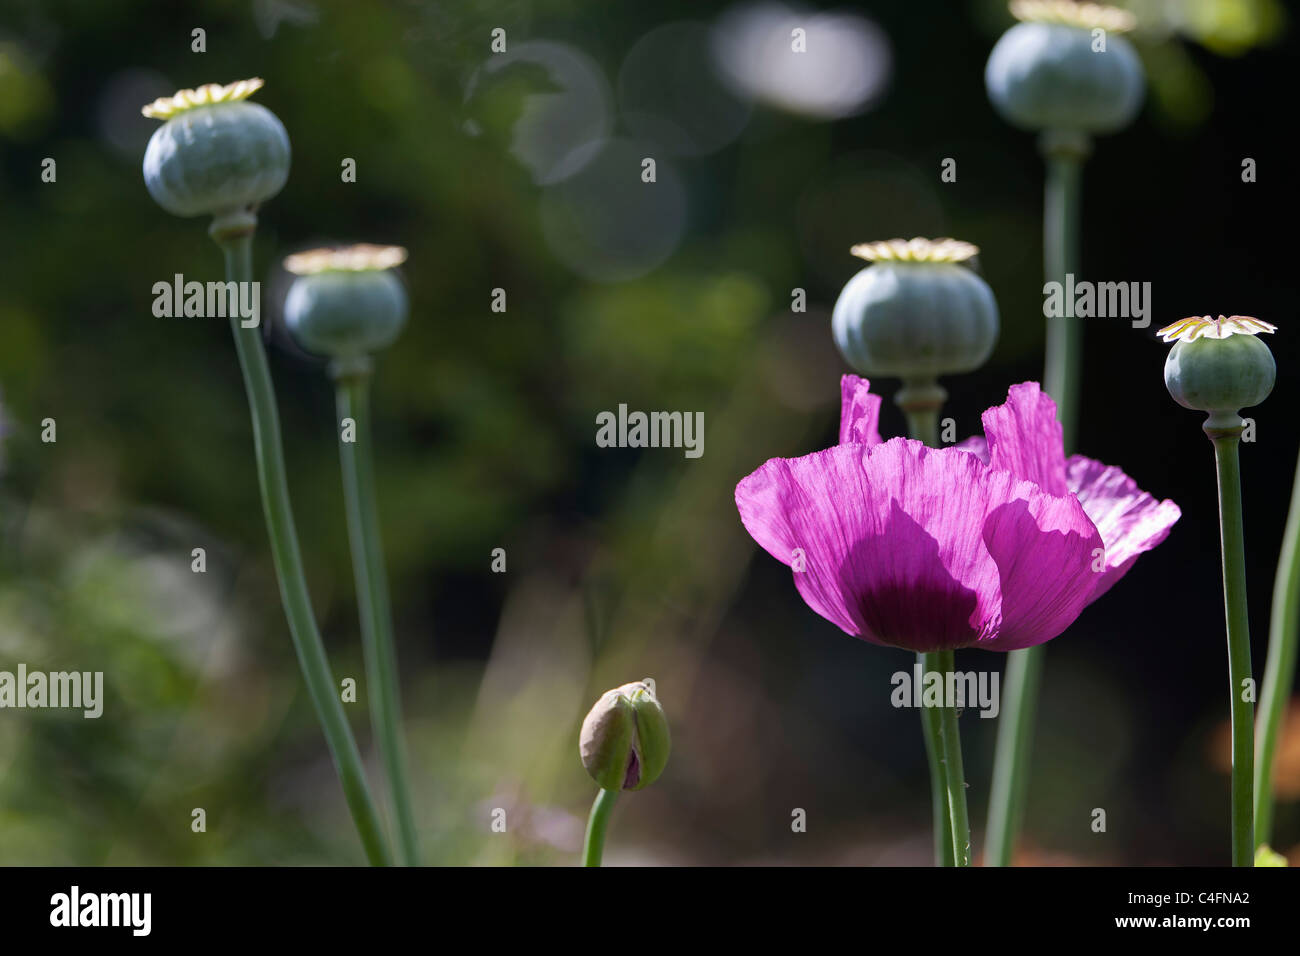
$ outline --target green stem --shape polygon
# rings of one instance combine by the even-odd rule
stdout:
[[[985,866],[1010,866],[1016,837],[1021,824],[1033,737],[1033,728],[1043,660],[1040,646],[1008,653],[1004,677],[1003,705],[997,735],[994,765],[990,791],[990,805],[985,840]]]
[[[1079,260],[1082,159],[1076,152],[1048,153],[1044,217],[1044,270],[1047,280],[1061,283],[1064,289],[1069,274],[1078,279]],[[1076,445],[1083,341],[1083,319],[1074,314],[1074,305],[1069,296],[1063,296],[1065,315],[1047,319],[1044,388],[1057,404],[1066,454],[1071,454]]]
[[[1257,731],[1255,758],[1255,802],[1254,825],[1257,846],[1268,843],[1271,838],[1274,799],[1272,781],[1274,760],[1286,707],[1295,678],[1297,663],[1297,642],[1300,635],[1300,462],[1298,460],[1289,513],[1274,585],[1268,651],[1260,698],[1260,725]]]
[[[922,706],[921,711],[923,730],[930,773],[932,816],[932,831],[934,835],[935,866],[948,867],[955,865],[954,846],[951,813],[948,797],[948,785],[943,754],[943,716],[939,709]],[[939,671],[936,653],[917,653],[917,658],[920,663],[922,681],[928,673]]]
[[[1033,735],[1045,649],[1042,645],[1009,652],[1004,678],[1003,707],[997,736],[986,838],[985,863],[991,866],[1009,866],[1021,822],[1027,794]],[[1041,146],[1047,166],[1044,201],[1044,273],[1047,280],[1067,284],[1067,275],[1078,275],[1080,235],[1081,184],[1083,163],[1089,150],[1089,141],[1083,136],[1049,132],[1043,135]],[[1066,455],[1073,452],[1077,436],[1083,336],[1082,318],[1074,315],[1073,302],[1065,295],[1065,316],[1046,319],[1044,390],[1056,401]]]
[[[954,866],[953,842],[946,781],[942,759],[942,716],[936,709],[922,707],[921,712],[922,726],[930,777],[935,866]],[[939,388],[931,381],[928,388],[910,383],[896,396],[896,402],[903,411],[907,421],[909,436],[932,447],[938,446],[938,417],[943,397],[929,390]],[[932,655],[918,652],[917,659],[921,665],[922,680],[927,673],[937,669]]]
[[[600,867],[601,863],[606,834],[612,810],[618,796],[617,791],[601,789],[594,801],[591,809],[587,827],[584,848],[584,867]]]
[[[353,441],[340,441],[341,468],[372,719],[389,784],[402,862],[410,867],[419,865],[418,838],[410,799],[391,608],[379,526],[373,466],[372,435],[369,405],[369,363],[364,370],[337,376],[336,400],[339,419],[353,419]]]
[[[966,789],[957,714],[955,704],[949,704],[946,698],[947,688],[955,684],[948,678],[954,671],[955,654],[951,649],[925,655],[933,662],[935,670],[943,676],[944,705],[937,709],[941,719],[941,750],[949,810],[955,866],[970,866],[971,854],[971,838],[967,805]]]
[[[1245,558],[1238,448],[1240,429],[1212,429],[1207,425],[1215,450],[1220,518],[1224,595],[1228,650],[1232,732],[1232,866],[1252,866],[1254,854],[1253,809],[1253,705],[1244,692],[1244,683],[1252,677],[1246,594]]]
[[[938,424],[941,405],[947,394],[936,383],[929,386],[939,391],[929,393],[937,397],[930,400],[938,404],[922,401],[909,401],[909,397],[920,389],[916,386],[906,387],[898,393],[895,400],[904,413],[907,422],[909,437],[922,442],[930,447],[939,447],[939,431]]]
[[[250,407],[263,508],[283,604],[300,666],[368,860],[375,865],[389,864],[389,853],[364,773],[359,751],[345,715],[313,614],[305,577],[290,502],[275,397],[259,328],[243,326],[238,315],[230,320]],[[252,280],[251,247],[252,229],[242,233],[216,237],[225,257],[227,281],[248,282]]]

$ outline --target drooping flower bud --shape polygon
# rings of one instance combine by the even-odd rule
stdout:
[[[647,679],[623,685],[605,693],[587,715],[581,728],[580,751],[583,764],[589,774],[603,789],[614,791],[642,789],[659,777],[666,765],[670,750],[670,738],[667,720],[653,690],[653,683]]]
[[[853,246],[852,254],[873,263],[852,277],[841,292],[833,311],[832,323],[835,342],[848,364],[863,375],[933,380],[937,375],[974,370],[986,361],[996,342],[1000,323],[994,294],[982,278],[962,263],[979,253],[975,245],[950,239],[928,240],[919,238],[906,241],[899,239]]]
[[[1261,403],[1271,392],[1276,378],[1276,366],[1271,351],[1258,336],[1261,332],[1274,333],[1276,326],[1247,316],[1220,317],[1213,319],[1207,316],[1184,319],[1158,330],[1164,341],[1175,343],[1165,361],[1164,374],[1166,386],[1174,400],[1184,407],[1209,413],[1208,426],[1240,426],[1239,410]]]
[[[207,214],[222,217],[250,218],[257,205],[279,193],[287,180],[290,166],[290,143],[283,124],[271,111],[246,99],[264,84],[261,79],[249,79],[223,86],[208,83],[197,90],[182,90],[171,97],[161,98],[142,108],[144,116],[164,120],[164,125],[155,131],[147,147],[143,165],[144,179],[151,195],[166,211],[185,217]]]
[[[348,359],[364,356],[390,345],[400,333],[407,319],[408,305],[405,287],[392,269],[406,260],[406,250],[400,247],[362,244],[338,249],[319,249],[288,256],[284,263],[286,270],[297,275],[284,302],[285,323],[297,342],[308,351],[336,359]]]
[[[984,73],[990,101],[1002,117],[1015,126],[1034,131],[1073,132],[1086,134],[1114,132],[1131,122],[1144,99],[1145,81],[1141,63],[1131,44],[1121,34],[1135,26],[1131,12],[1094,3],[1078,4],[1064,0],[1017,0],[1010,5],[1013,15],[1022,20],[999,39],[991,54]]]

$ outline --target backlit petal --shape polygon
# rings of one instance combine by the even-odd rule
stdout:
[[[1179,507],[1171,500],[1160,501],[1142,490],[1120,469],[1076,454],[1067,462],[1067,483],[1099,530],[1106,550],[1106,566],[1090,600],[1095,600],[1112,587],[1132,566],[1139,556],[1162,542],[1181,515]]]
[[[882,400],[880,396],[870,392],[870,381],[855,375],[845,374],[841,380],[842,406],[839,440],[840,444],[855,443],[874,445],[882,442],[879,430],[879,414]]]
[[[982,418],[989,449],[989,463],[991,468],[1009,471],[1017,477],[1035,482],[1047,493],[1058,496],[1066,494],[1065,465],[1061,425],[1057,419],[1055,402],[1033,381],[1010,387],[1007,403],[984,411]]]

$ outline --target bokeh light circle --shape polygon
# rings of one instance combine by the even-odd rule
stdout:
[[[754,100],[796,114],[822,119],[835,119],[857,114],[871,107],[884,94],[892,69],[892,56],[886,35],[874,22],[854,12],[811,12],[765,0],[729,8],[715,23],[712,33],[713,48],[720,70],[736,90]]]
[[[586,54],[569,45],[547,40],[532,40],[509,46],[507,53],[492,54],[472,76],[466,88],[467,131],[476,136],[488,128],[504,131],[511,153],[527,167],[534,181],[542,186],[557,183],[575,174],[596,154],[611,132],[613,120],[612,95],[600,67]]]
[[[544,192],[540,206],[543,233],[552,252],[577,274],[599,281],[620,281],[644,275],[665,261],[679,244],[686,228],[687,200],[682,180],[663,157],[655,157],[652,148],[627,140],[612,140],[576,175]],[[643,160],[655,158],[655,182],[642,182]]]
[[[656,28],[641,38],[625,57],[618,78],[617,91],[622,119],[635,137],[656,144],[663,152],[680,156],[695,156],[713,153],[738,137],[752,113],[752,105],[733,91],[719,73],[712,51],[709,27],[694,21],[678,21]]]

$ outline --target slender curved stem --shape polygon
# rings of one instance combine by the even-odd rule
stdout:
[[[1246,595],[1245,559],[1240,476],[1238,435],[1211,436],[1214,444],[1218,484],[1225,611],[1228,646],[1232,733],[1232,866],[1252,866],[1254,857],[1253,806],[1253,704],[1244,692],[1244,684],[1252,675]]]
[[[587,825],[584,848],[584,867],[600,867],[601,863],[606,834],[612,810],[618,796],[617,791],[601,789],[594,800]]]
[[[237,314],[230,320],[251,411],[257,465],[265,519],[286,616],[303,676],[323,731],[350,810],[369,861],[375,865],[388,865],[390,858],[352,731],[347,721],[311,607],[289,496],[274,391],[259,328],[244,328]],[[225,256],[227,281],[244,282],[252,281],[251,232],[217,240]]]
[[[934,669],[943,676],[944,703],[938,710],[941,719],[941,748],[949,810],[955,866],[970,866],[971,854],[971,839],[960,737],[955,703],[946,699],[947,689],[955,683],[948,678],[954,671],[955,654],[951,649],[927,655],[934,663]]]
[[[1282,724],[1297,669],[1297,644],[1300,639],[1300,461],[1298,459],[1290,508],[1274,585],[1268,651],[1259,704],[1260,719],[1256,737],[1254,796],[1255,804],[1254,821],[1256,845],[1267,844],[1271,838],[1274,799],[1272,781],[1274,761]]]
[[[932,820],[935,866],[954,866],[952,830],[942,755],[942,717],[937,709],[924,707],[920,711],[930,777]],[[926,401],[911,403],[904,397],[897,402],[903,410],[907,421],[909,436],[932,447],[938,446],[938,407],[931,407]],[[921,666],[922,679],[936,667],[932,654],[918,653],[917,659]]]
[[[372,719],[388,781],[395,819],[401,861],[407,866],[419,866],[418,838],[410,799],[391,608],[379,526],[373,466],[372,435],[369,405],[369,371],[337,377],[336,404],[339,419],[353,419],[353,441],[340,441],[341,468]]]
[[[986,837],[985,865],[1005,866],[1010,864],[1027,794],[1033,735],[1045,647],[1041,645],[1009,652],[1005,673],[1002,713],[998,729]],[[1088,144],[1046,134],[1043,149],[1047,165],[1044,212],[1044,270],[1047,280],[1067,284],[1067,276],[1077,274],[1079,259],[1079,234],[1082,168]],[[1047,319],[1044,390],[1056,401],[1066,455],[1073,451],[1077,435],[1083,334],[1082,318],[1074,315],[1073,302],[1064,294],[1065,316]]]

